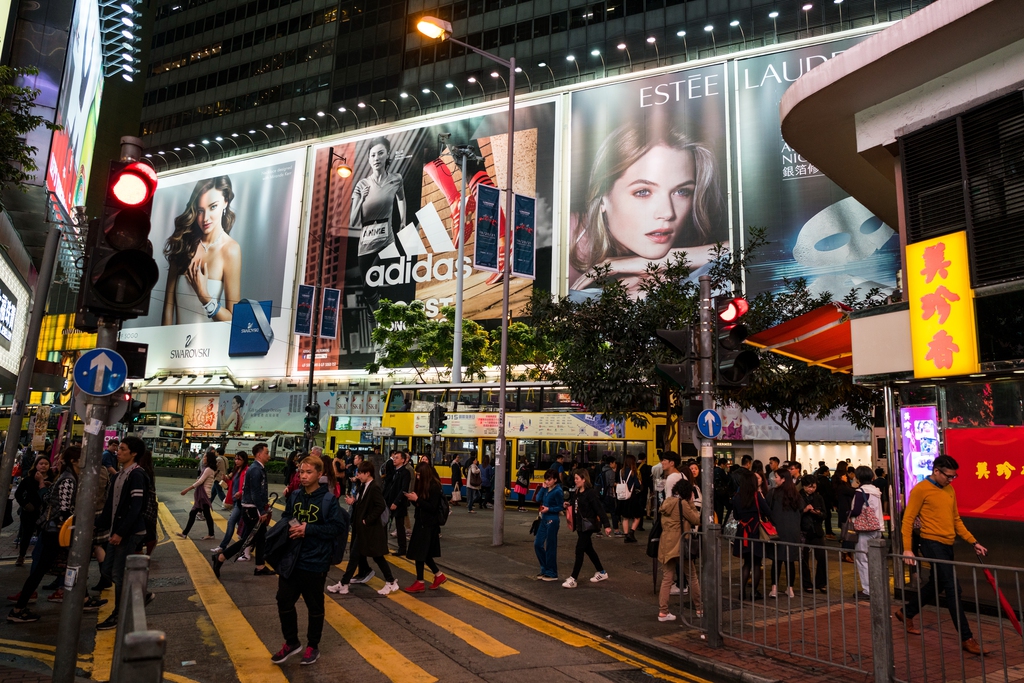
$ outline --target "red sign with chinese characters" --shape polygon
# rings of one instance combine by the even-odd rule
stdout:
[[[958,476],[954,483],[960,514],[964,517],[977,517],[1020,522],[1024,520],[1024,427],[989,427],[985,428],[952,428],[945,431],[946,453],[956,459],[959,465]]]

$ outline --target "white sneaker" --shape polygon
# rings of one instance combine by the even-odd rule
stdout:
[[[237,557],[235,561],[238,562],[245,562],[250,561],[251,557],[250,553],[250,549],[246,549],[243,554]]]
[[[390,533],[391,537],[397,537],[397,531],[393,531]]]
[[[371,569],[367,574],[361,577],[356,575],[351,581],[351,583],[356,584],[363,584],[369,582],[375,575],[375,571]]]
[[[674,614],[668,613],[663,615],[659,614],[658,619],[659,622],[664,622],[675,621],[677,617]]]
[[[606,571],[602,571],[600,572],[596,572],[594,576],[589,580],[593,583],[600,582],[609,579],[608,575]]]
[[[328,592],[336,594],[340,594],[345,595],[349,593],[349,586],[340,581],[333,585],[327,586]]]
[[[378,591],[378,595],[386,596],[392,593],[401,590],[396,580],[389,583],[385,583],[384,587]]]
[[[569,589],[577,587],[577,582],[574,578],[570,576],[561,584],[563,588]]]
[[[208,551],[212,554],[219,554],[223,551],[222,547],[218,546],[218,547],[213,548]]]
[[[670,595],[680,595],[680,590],[679,586],[673,585],[672,585],[670,589]]]

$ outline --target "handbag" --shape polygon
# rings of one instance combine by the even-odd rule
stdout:
[[[759,530],[759,536],[762,541],[777,541],[779,537],[777,530],[772,522],[764,519],[761,512],[756,492],[755,495],[755,503],[758,512]]]
[[[462,500],[460,487],[455,487],[452,491],[451,498],[451,502],[456,503]]]
[[[278,573],[286,578],[291,574],[299,553],[290,552],[303,540],[289,538],[290,527],[289,523],[283,521],[270,528],[265,537],[265,543],[264,558]]]
[[[74,515],[68,517],[60,527],[58,539],[60,547],[70,547],[72,538],[72,534],[74,527]]]
[[[859,531],[855,529],[854,524],[855,518],[848,517],[846,521],[842,525],[839,539],[842,546],[845,547],[849,544],[854,544],[857,542],[859,535]]]
[[[538,515],[534,520],[531,526],[529,531],[530,535],[536,535],[539,529],[539,527],[541,520],[541,516],[539,512]]]
[[[700,555],[700,539],[695,536],[691,527],[691,531],[683,534],[681,541],[680,555],[685,560],[690,561],[698,559]],[[680,528],[684,528],[684,522],[682,510],[682,500],[679,501]]]
[[[849,518],[852,522],[853,528],[857,531],[877,531],[881,529],[881,525],[873,509],[870,505],[870,497],[864,494],[869,499],[864,502],[859,515]]]
[[[650,531],[647,542],[646,553],[650,558],[657,558],[659,553],[660,541],[663,531],[660,514],[655,520]]]

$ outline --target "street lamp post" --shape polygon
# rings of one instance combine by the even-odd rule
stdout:
[[[425,17],[416,25],[419,31],[430,38],[448,40],[509,69],[508,91],[508,137],[506,167],[506,233],[502,246],[503,266],[503,282],[501,332],[501,347],[499,377],[499,421],[495,459],[495,480],[503,493],[508,470],[506,434],[506,414],[507,372],[509,325],[510,273],[510,247],[514,223],[514,198],[512,185],[514,176],[515,94],[516,65],[514,56],[506,60],[451,37],[451,24],[433,17]],[[502,501],[494,507],[492,542],[494,546],[502,545],[504,525],[504,494]],[[460,273],[463,266],[459,263]]]
[[[625,51],[628,59],[630,73],[633,69],[631,55],[628,49],[628,46],[624,42],[617,45],[617,49],[621,51]]]
[[[379,101],[384,105],[382,108],[385,113],[385,120],[386,118],[386,103],[390,102],[394,107],[399,118],[401,117],[401,111],[397,103],[389,98],[384,98]]]
[[[711,24],[709,24],[704,27],[704,31],[710,35],[712,40],[713,45],[714,55],[717,56],[717,46],[715,41],[714,32],[714,26]]]
[[[773,22],[774,42],[778,44],[777,19],[780,13],[776,10],[774,10],[769,13],[769,18],[771,18]]]
[[[315,118],[308,118],[303,116],[298,119],[301,122],[308,120],[312,122],[316,125],[318,132],[318,137],[322,134],[322,130]]]
[[[453,159],[461,165],[461,183],[459,225],[455,227],[458,238],[458,249],[456,285],[455,311],[452,373],[453,371],[453,382],[458,383],[462,381],[463,306],[464,292],[464,273],[466,226],[467,161],[471,159],[482,162],[483,158],[476,154],[471,145],[461,145],[450,149]]]

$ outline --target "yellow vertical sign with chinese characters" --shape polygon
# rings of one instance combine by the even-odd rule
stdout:
[[[970,268],[966,232],[962,231],[910,245],[906,249],[907,277],[907,291],[910,305],[911,337],[913,352],[914,376],[918,378],[942,377],[979,372],[979,362],[973,291],[970,285]]]

